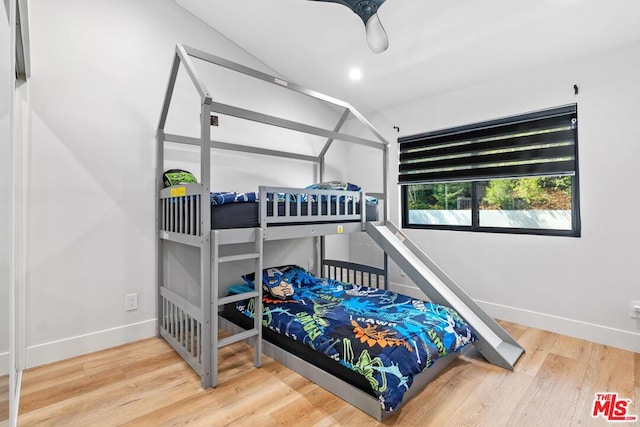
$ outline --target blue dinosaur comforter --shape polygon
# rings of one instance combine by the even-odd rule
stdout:
[[[345,283],[329,279],[316,278],[301,267],[287,266],[265,270],[263,281],[266,285],[263,301],[263,325],[278,333],[286,335],[311,347],[366,378],[386,411],[392,411],[398,408],[415,375],[427,368],[439,358],[460,349],[466,344],[476,340],[475,335],[460,316],[452,309],[388,291]],[[235,307],[249,317],[253,317],[253,306],[251,301],[239,301]],[[273,290],[288,287],[289,291],[283,293]],[[244,279],[252,285],[253,276],[249,275]]]

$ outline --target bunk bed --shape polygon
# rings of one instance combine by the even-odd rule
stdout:
[[[244,66],[190,47],[177,45],[157,134],[156,168],[157,190],[158,331],[200,376],[204,388],[216,386],[218,381],[218,348],[244,340],[253,346],[255,367],[260,367],[263,352],[379,420],[391,413],[366,386],[358,386],[351,377],[336,373],[313,357],[304,356],[300,350],[263,335],[262,321],[264,270],[264,252],[265,242],[288,239],[315,238],[317,276],[386,291],[388,283],[388,254],[384,253],[380,268],[326,259],[325,236],[363,232],[388,220],[387,188],[388,142],[366,119],[349,104]],[[359,144],[381,152],[383,190],[373,192],[310,188],[259,187],[254,198],[246,203],[216,206],[212,202],[210,153],[214,150],[230,150],[306,161],[318,167],[321,183],[326,177],[326,154],[335,141]],[[221,103],[215,102],[195,70],[192,57],[338,107],[343,111],[334,128],[325,129]],[[326,138],[326,142],[317,157],[217,141],[211,139],[211,127],[216,113]],[[165,133],[165,127],[180,65],[184,68],[200,96],[200,138],[195,138]],[[163,181],[166,142],[199,146],[200,162],[200,182],[165,188]],[[170,284],[166,267],[168,245],[175,250],[184,251],[183,257],[198,257],[199,271],[190,273],[196,277],[198,296],[187,295],[180,282]],[[219,277],[222,264],[253,261],[254,286],[239,293],[230,292]],[[414,376],[401,402],[406,401],[449,365],[460,353],[454,351],[436,361],[431,367]],[[368,139],[339,132],[350,117],[358,120],[376,139]],[[252,305],[252,320],[239,320],[230,314],[238,304]],[[241,252],[224,252],[224,247],[244,247]],[[224,338],[219,337],[220,328],[232,333]],[[366,203],[372,197],[377,203]]]

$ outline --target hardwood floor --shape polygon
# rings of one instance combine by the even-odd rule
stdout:
[[[9,394],[9,375],[0,376],[0,426],[7,423],[9,414],[9,400],[8,402]]]
[[[220,385],[215,389],[201,390],[197,376],[163,340],[154,338],[24,371],[20,407],[19,426],[177,426],[181,425],[214,426],[228,425],[257,427],[283,425],[325,426],[342,425],[367,426],[379,425],[375,420],[266,356],[262,368],[255,369],[252,364],[252,353],[244,343],[238,343],[221,350]],[[487,364],[481,357],[472,353],[461,357],[400,411],[380,425],[417,426],[590,426],[608,425],[602,418],[592,419],[591,412],[596,392],[618,392],[621,398],[632,399],[629,414],[640,415],[640,354],[617,349],[506,322],[500,322],[525,347],[526,352],[512,372]]]

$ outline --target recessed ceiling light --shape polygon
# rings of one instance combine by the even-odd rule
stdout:
[[[349,76],[351,80],[357,81],[361,79],[362,75],[362,71],[358,68],[352,68],[349,72]]]

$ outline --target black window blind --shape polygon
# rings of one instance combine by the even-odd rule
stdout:
[[[400,145],[399,184],[404,184],[444,182],[451,181],[471,181],[546,175],[574,175],[576,168],[576,156],[577,106],[573,105],[450,129],[400,138],[398,141]]]

